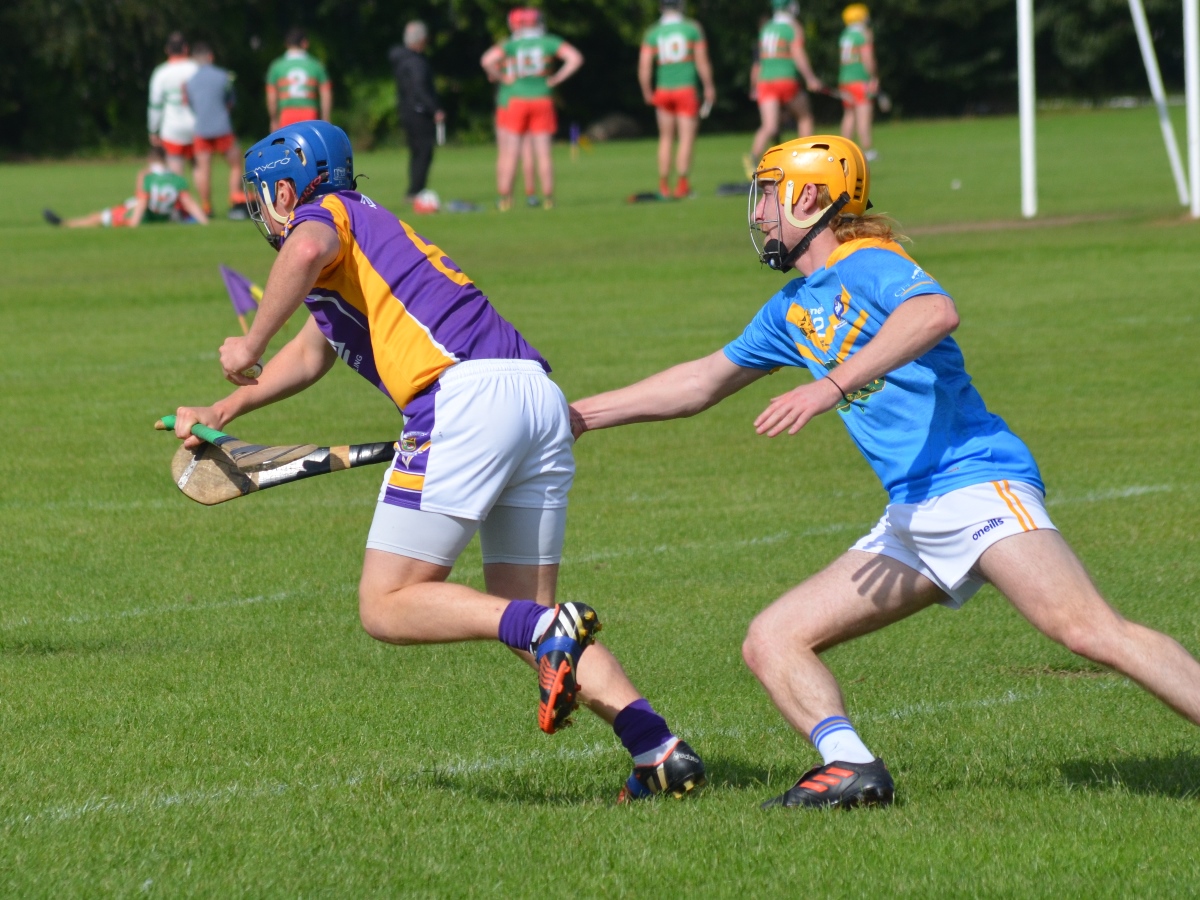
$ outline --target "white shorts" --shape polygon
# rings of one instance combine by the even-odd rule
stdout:
[[[888,556],[901,562],[933,581],[950,599],[941,602],[951,608],[959,608],[987,582],[973,569],[983,552],[999,540],[1012,535],[1039,529],[1057,530],[1045,510],[1042,491],[1029,484],[1002,480],[965,487],[919,503],[890,504],[873,530],[850,549]]]
[[[410,402],[394,462],[385,474],[367,547],[450,565],[494,507],[561,512],[558,516],[508,516],[506,528],[516,528],[521,535],[488,535],[497,529],[484,528],[485,562],[557,562],[561,555],[567,500],[574,474],[572,442],[566,398],[537,362],[522,360],[479,360],[459,363],[444,372],[432,390]],[[449,520],[467,523],[456,528]]]

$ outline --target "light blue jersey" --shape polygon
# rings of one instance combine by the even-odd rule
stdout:
[[[1004,479],[1031,484],[1044,491],[1040,473],[1029,450],[1000,417],[989,413],[966,371],[957,342],[948,336],[925,354],[858,391],[837,408],[856,445],[881,480],[892,503],[915,503],[970,485]],[[950,295],[896,244],[869,238],[842,243],[823,268],[807,278],[795,278],[766,303],[740,337],[726,346],[723,352],[735,365],[762,370],[806,366],[816,379],[825,376],[874,337],[888,316],[908,298],[927,294]]]

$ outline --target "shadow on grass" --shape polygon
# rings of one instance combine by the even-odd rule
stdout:
[[[0,641],[0,656],[67,656],[92,654],[105,652],[111,649],[108,645],[102,642],[70,640],[54,640],[43,638],[22,639],[13,638]]]
[[[615,783],[610,791],[598,791],[590,780],[581,784],[549,784],[522,779],[506,778],[490,781],[483,772],[461,775],[431,774],[422,778],[421,782],[433,788],[470,796],[489,803],[503,803],[527,806],[551,806],[610,805],[614,802],[620,785]]]
[[[1058,768],[1070,787],[1097,790],[1122,790],[1140,794],[1192,800],[1200,798],[1200,756],[1190,753],[1182,753],[1174,756],[1100,761],[1092,760],[1075,760],[1064,763]]]
[[[610,789],[597,790],[591,776],[576,784],[549,784],[542,778],[532,779],[506,774],[502,777],[489,779],[485,773],[474,772],[462,774],[436,772],[421,776],[421,782],[435,789],[465,794],[487,802],[542,806],[613,805],[622,784],[620,777],[614,778]],[[708,756],[705,761],[708,778],[706,793],[716,790],[748,790],[766,792],[768,784],[778,785],[780,791],[790,786],[801,770],[797,768],[795,772],[773,771],[740,759],[718,756]]]
[[[708,780],[708,789],[757,790],[765,790],[768,786],[777,787],[781,790],[791,786],[804,770],[799,764],[792,770],[771,769],[743,759],[718,755],[705,756],[705,761]]]

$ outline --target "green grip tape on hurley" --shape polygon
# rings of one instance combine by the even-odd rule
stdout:
[[[229,438],[229,435],[201,424],[197,423],[191,428],[191,434],[209,443],[218,444],[223,439]],[[171,415],[161,417],[161,422],[165,430],[173,430],[175,426],[176,416]]]

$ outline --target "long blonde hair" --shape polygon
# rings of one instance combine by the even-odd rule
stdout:
[[[829,225],[830,229],[841,243],[863,238],[874,238],[886,241],[907,242],[911,240],[900,231],[897,223],[885,214],[867,214],[860,216],[836,215]],[[823,209],[834,202],[827,185],[817,185],[818,193],[817,202]]]

